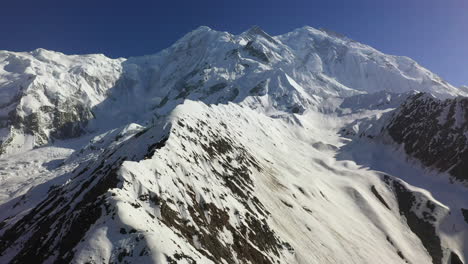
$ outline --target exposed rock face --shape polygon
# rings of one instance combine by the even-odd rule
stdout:
[[[443,251],[441,245],[441,241],[437,233],[436,227],[441,223],[437,223],[437,214],[440,214],[441,207],[436,209],[438,206],[431,201],[423,199],[407,188],[400,182],[393,180],[389,177],[385,175],[384,180],[394,192],[397,200],[400,214],[404,216],[410,229],[418,236],[424,246],[432,257],[432,262],[435,264],[441,264],[443,259]]]
[[[450,264],[463,264],[463,263],[460,258],[456,253],[452,252],[451,251],[450,258]]]
[[[399,144],[403,144],[406,153],[420,161],[424,166],[431,167],[443,172],[448,172],[460,181],[468,181],[468,98],[460,97],[454,99],[440,100],[433,97],[427,94],[421,93],[411,97],[400,107],[395,112],[393,116],[386,126],[386,131],[394,141]]]

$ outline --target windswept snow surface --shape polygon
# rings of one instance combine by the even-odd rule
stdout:
[[[305,27],[280,36],[270,36],[256,26],[238,36],[201,26],[162,52],[149,56],[112,60],[100,55],[73,56],[42,50],[25,53],[2,52],[0,58],[0,93],[10,96],[0,107],[2,115],[0,130],[3,141],[0,171],[0,263],[380,263],[456,263],[457,259],[464,263],[468,247],[468,188],[448,175],[426,168],[410,157],[383,132],[395,111],[418,91],[429,92],[440,99],[467,95],[465,90],[455,88],[407,57],[389,56],[330,31]],[[73,102],[73,115],[64,115],[66,102]],[[24,93],[16,91],[24,82]],[[461,125],[463,116],[455,116]]]

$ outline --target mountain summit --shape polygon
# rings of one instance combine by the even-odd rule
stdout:
[[[239,36],[202,27],[187,34],[167,49],[153,55],[113,60],[102,55],[69,55],[41,49],[30,52],[0,52],[0,185],[0,263],[396,263],[465,263],[468,250],[468,185],[465,173],[468,141],[466,89],[454,87],[407,57],[387,55],[329,30],[304,27],[279,36],[272,36],[256,25]]]
[[[403,92],[414,90],[431,93],[443,98],[468,94],[465,90],[455,88],[409,58],[386,55],[370,47],[350,40],[328,30],[319,30],[309,27],[304,27],[283,35],[272,37],[255,26],[240,35],[219,32],[206,27],[201,27],[189,33],[169,48],[154,55],[124,59],[110,59],[100,55],[69,56],[56,52],[40,49],[27,53],[1,51],[0,55],[2,100],[0,105],[1,131],[1,142],[0,153],[12,153],[46,144],[51,140],[75,137],[85,133],[88,121],[95,118],[100,104],[104,104],[105,119],[124,119],[120,124],[132,121],[142,113],[149,113],[154,109],[163,109],[166,102],[177,104],[186,99],[199,100],[209,103],[244,102],[250,96],[267,95],[268,100],[261,102],[265,109],[284,111],[299,111],[316,106],[329,97],[340,97],[379,91]],[[109,117],[108,107],[116,109],[115,116]],[[118,101],[112,107],[110,101]]]

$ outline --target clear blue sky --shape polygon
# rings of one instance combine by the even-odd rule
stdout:
[[[111,57],[125,57],[155,53],[171,44],[186,33],[201,25],[206,25],[217,30],[228,31],[236,34],[244,31],[253,25],[258,25],[272,35],[282,34],[305,25],[328,28],[363,43],[368,44],[386,53],[409,56],[454,85],[468,84],[468,0],[328,0],[324,1],[302,0],[272,0],[268,1],[240,0],[222,1],[194,0],[190,1],[172,0],[166,1],[112,0],[53,1],[43,0],[7,0],[1,2],[0,29],[0,50],[28,51],[39,47],[63,52],[68,54],[103,53]]]

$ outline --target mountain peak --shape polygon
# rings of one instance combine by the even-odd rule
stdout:
[[[196,33],[205,32],[212,31],[213,29],[207,26],[202,25],[202,26],[197,27],[196,29],[192,31],[192,33]]]
[[[258,34],[267,34],[261,27],[257,25],[254,25],[246,31],[249,34],[255,35]]]
[[[189,42],[195,39],[202,39],[207,37],[217,35],[222,33],[219,31],[214,30],[207,26],[200,26],[195,29],[189,32],[183,36],[183,37],[176,41],[175,45],[180,45],[180,44],[184,45],[183,43]]]
[[[342,34],[326,28],[319,28],[319,30],[326,33],[331,36],[333,36],[344,39],[348,39],[347,38],[346,36]]]
[[[256,25],[255,25],[245,32],[241,34],[243,36],[249,40],[253,40],[259,37],[259,36],[264,38],[273,43],[277,43],[276,40],[262,29],[262,28]]]
[[[31,54],[35,57],[40,56],[47,56],[60,55],[64,55],[63,53],[56,51],[49,50],[42,48],[38,48],[36,49],[31,51],[30,54]]]

